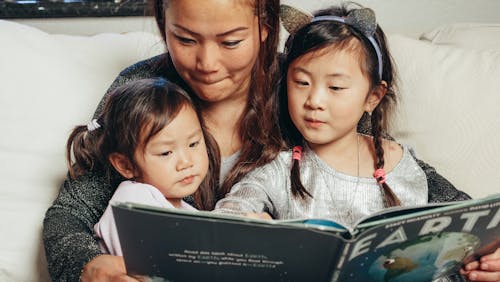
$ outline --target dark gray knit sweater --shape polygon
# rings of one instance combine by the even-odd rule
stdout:
[[[53,281],[79,281],[80,274],[84,265],[92,259],[101,253],[97,242],[93,236],[93,227],[103,213],[115,189],[122,179],[116,175],[108,178],[102,173],[94,172],[82,176],[74,180],[67,177],[60,189],[59,194],[46,213],[43,228],[43,237],[49,272]],[[167,55],[163,54],[141,62],[131,66],[120,73],[106,94],[112,89],[129,81],[145,78],[164,77],[186,89],[189,89],[175,71]],[[452,184],[437,173],[434,168],[423,162],[417,161],[427,175],[429,191],[429,202],[443,202],[469,199],[468,195],[454,188]],[[95,116],[99,115],[102,109],[104,97],[96,111]]]

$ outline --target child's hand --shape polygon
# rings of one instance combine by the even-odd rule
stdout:
[[[260,213],[246,213],[245,216],[250,218],[261,219],[271,220],[272,218],[268,213],[264,212]]]
[[[471,281],[500,281],[500,248],[497,248],[493,253],[486,255],[482,256],[480,260],[471,262],[465,265],[463,269],[460,270],[461,274],[467,277]]]

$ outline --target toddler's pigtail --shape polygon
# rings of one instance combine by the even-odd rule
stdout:
[[[96,120],[94,120],[87,125],[80,125],[75,127],[69,137],[66,146],[66,159],[69,171],[70,177],[74,179],[81,175],[94,169],[103,162],[99,159],[102,155],[97,152],[101,146],[99,144],[102,137],[102,130]]]
[[[382,129],[382,115],[381,111],[378,107],[372,112],[371,119],[371,127],[376,157],[375,166],[376,170],[375,171],[374,176],[381,187],[384,198],[384,202],[386,207],[399,206],[401,205],[400,201],[393,191],[386,182],[386,175],[384,169],[383,169],[385,161],[384,160],[384,150],[383,150],[381,133]]]
[[[300,146],[296,146],[293,148],[292,155],[292,166],[290,178],[291,182],[291,190],[294,197],[300,196],[302,199],[306,199],[306,194],[312,198],[312,196],[305,188],[302,183],[300,179],[300,161],[302,157],[302,147]]]

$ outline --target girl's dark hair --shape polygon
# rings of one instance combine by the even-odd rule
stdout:
[[[255,13],[258,17],[260,35],[264,27],[269,31],[266,41],[261,42],[258,57],[252,71],[251,82],[247,105],[240,119],[239,135],[242,141],[242,148],[237,162],[228,174],[218,194],[217,199],[223,198],[226,193],[247,173],[257,167],[266,164],[275,158],[283,146],[278,118],[278,100],[277,89],[279,75],[277,53],[280,27],[279,22],[279,0],[245,0],[241,3],[253,3]],[[166,41],[165,24],[165,11],[168,7],[169,0],[153,0],[152,10],[159,30]],[[203,109],[203,102],[198,99],[191,90],[191,98]]]
[[[97,122],[101,127],[91,131],[88,130],[87,125],[82,125],[75,127],[68,139],[66,150],[70,176],[75,178],[87,172],[96,170],[105,171],[109,178],[114,169],[108,159],[112,153],[119,153],[127,157],[135,170],[139,171],[134,154],[137,149],[143,149],[150,139],[154,136],[172,121],[183,107],[192,107],[196,112],[202,128],[207,149],[209,164],[208,174],[193,196],[195,203],[199,209],[209,210],[214,208],[214,194],[219,181],[220,159],[218,147],[211,135],[207,132],[199,112],[194,107],[190,98],[180,87],[162,78],[155,79],[143,79],[130,82],[114,89],[108,96],[101,115],[97,118]]]
[[[333,21],[319,21],[305,25],[295,33],[290,35],[285,45],[286,62],[282,74],[285,81],[288,67],[292,62],[307,53],[323,50],[342,50],[347,48],[359,54],[359,61],[362,71],[370,80],[370,91],[375,87],[380,87],[381,83],[378,72],[378,62],[376,53],[366,36],[362,34],[354,28],[346,24]],[[382,55],[382,80],[387,83],[386,94],[372,113],[371,116],[365,113],[358,124],[358,132],[372,134],[375,150],[375,158],[374,169],[384,168],[384,151],[382,145],[382,138],[387,136],[389,116],[396,102],[394,78],[395,74],[391,57],[388,51],[385,34],[377,24],[376,32],[373,36],[378,44]],[[294,126],[288,112],[286,83],[282,83],[282,87],[280,92],[282,119],[280,123],[284,133],[284,137],[290,146],[297,145],[303,145],[305,142],[299,131]],[[319,11],[314,16],[334,15],[332,16],[346,17],[351,10],[363,8],[359,5],[351,2]],[[292,194],[304,198],[309,194],[300,181],[300,173],[298,161],[294,159],[291,174]],[[385,182],[382,186],[386,203],[390,206],[399,205],[399,200]]]

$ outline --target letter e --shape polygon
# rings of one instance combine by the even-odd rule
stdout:
[[[366,247],[369,247],[371,243],[371,239],[375,238],[377,234],[375,233],[374,233],[356,242],[351,253],[350,258],[349,256],[349,261],[358,256],[364,253],[368,252],[369,249]]]

